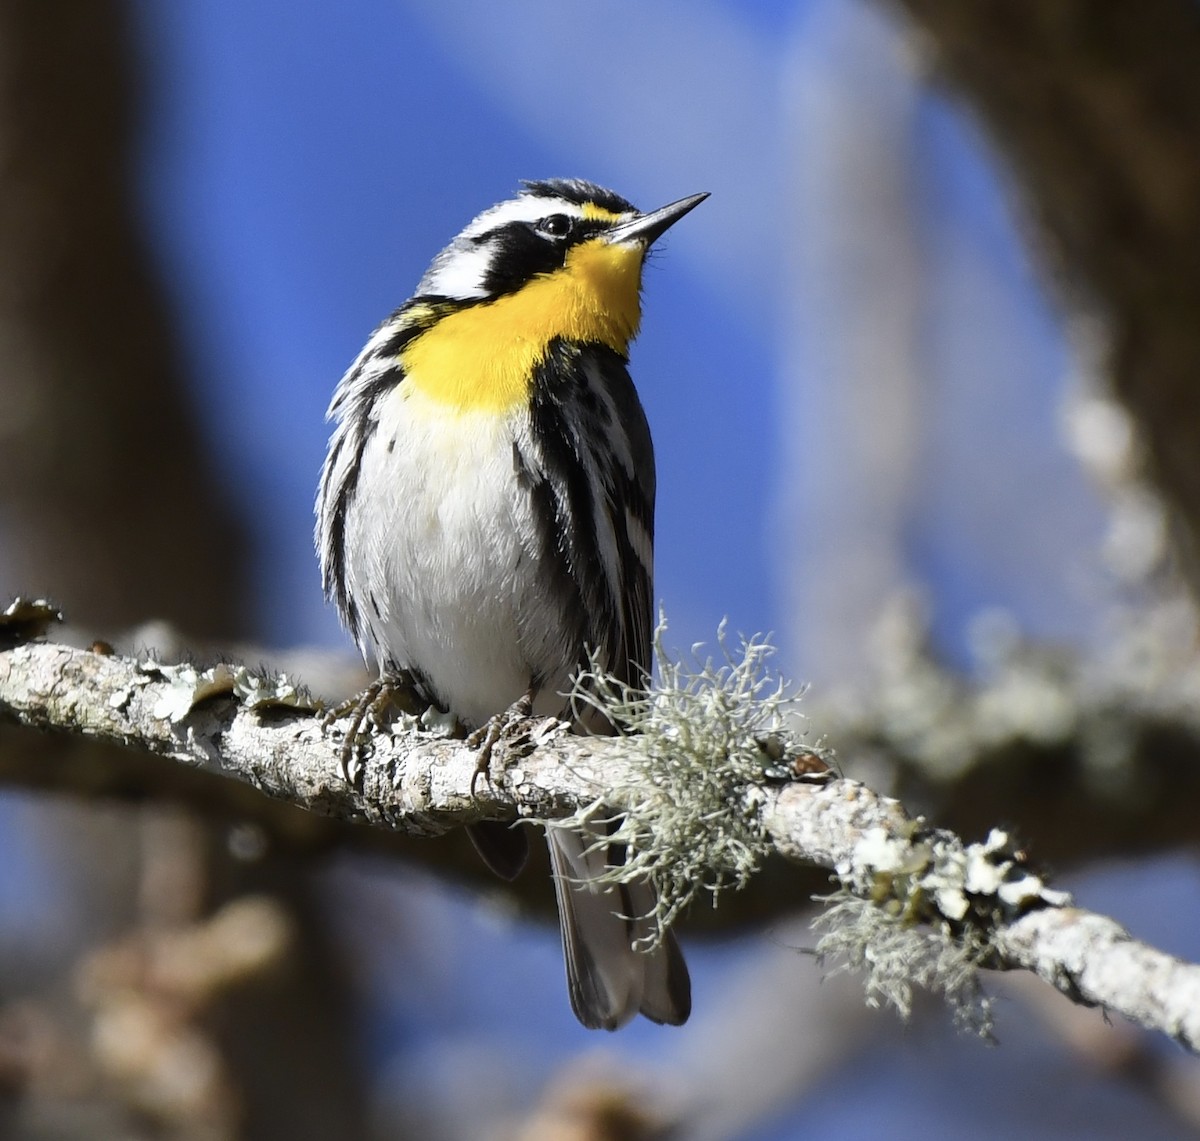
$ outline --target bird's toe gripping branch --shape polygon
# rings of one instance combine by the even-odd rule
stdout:
[[[474,798],[479,777],[484,777],[491,783],[490,767],[493,753],[497,745],[503,743],[508,754],[523,755],[534,747],[537,731],[544,721],[533,717],[533,704],[538,689],[532,686],[505,710],[495,715],[466,738],[468,746],[477,750],[476,768],[472,776],[470,790]]]
[[[346,730],[340,753],[342,775],[348,783],[355,784],[361,773],[360,747],[370,739],[371,729],[366,726],[367,720],[376,732],[389,726],[389,715],[393,710],[418,717],[427,704],[421,701],[410,674],[404,673],[382,676],[364,689],[328,711],[324,717],[323,726],[327,731],[338,721],[349,716],[350,722]]]

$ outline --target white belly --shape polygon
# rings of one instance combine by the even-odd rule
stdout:
[[[551,598],[530,496],[516,481],[514,441],[527,461],[537,454],[529,439],[528,413],[523,406],[506,415],[450,412],[433,404],[414,385],[402,383],[382,403],[379,424],[364,450],[361,476],[346,522],[346,576],[350,594],[357,604],[377,661],[420,670],[444,705],[474,726],[516,701],[537,674],[545,679],[537,705],[538,712],[558,713],[580,648],[569,644],[559,600]]]

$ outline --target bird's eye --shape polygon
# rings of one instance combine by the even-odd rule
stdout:
[[[572,228],[572,219],[564,214],[554,214],[540,220],[537,224],[538,231],[548,236],[559,237],[569,234]]]

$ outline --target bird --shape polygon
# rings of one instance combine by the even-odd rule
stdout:
[[[481,212],[434,257],[410,298],[379,325],[336,387],[326,418],[333,424],[317,494],[315,535],[324,590],[365,658],[380,671],[375,693],[397,678],[414,687],[422,700],[456,717],[485,755],[510,724],[531,716],[573,717],[566,697],[580,671],[597,668],[642,691],[651,673],[655,462],[649,425],[628,369],[629,349],[641,322],[642,271],[648,251],[667,230],[709,196],[700,192],[645,213],[611,190],[579,178],[524,181],[516,195]],[[683,1025],[691,1009],[690,973],[672,932],[652,938],[653,887],[596,882],[623,855],[619,846],[591,833],[551,827],[547,834],[572,1009],[584,1027],[614,1030],[640,1014],[659,1024]],[[528,853],[527,830],[492,821],[467,829],[485,864],[507,879],[519,873]],[[574,712],[579,731],[616,732],[602,717]]]

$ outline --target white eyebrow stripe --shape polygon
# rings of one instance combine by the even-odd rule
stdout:
[[[515,199],[500,203],[483,212],[472,221],[461,234],[465,238],[474,238],[513,222],[532,222],[558,212],[581,220],[584,216],[581,206],[559,198],[524,195]]]

